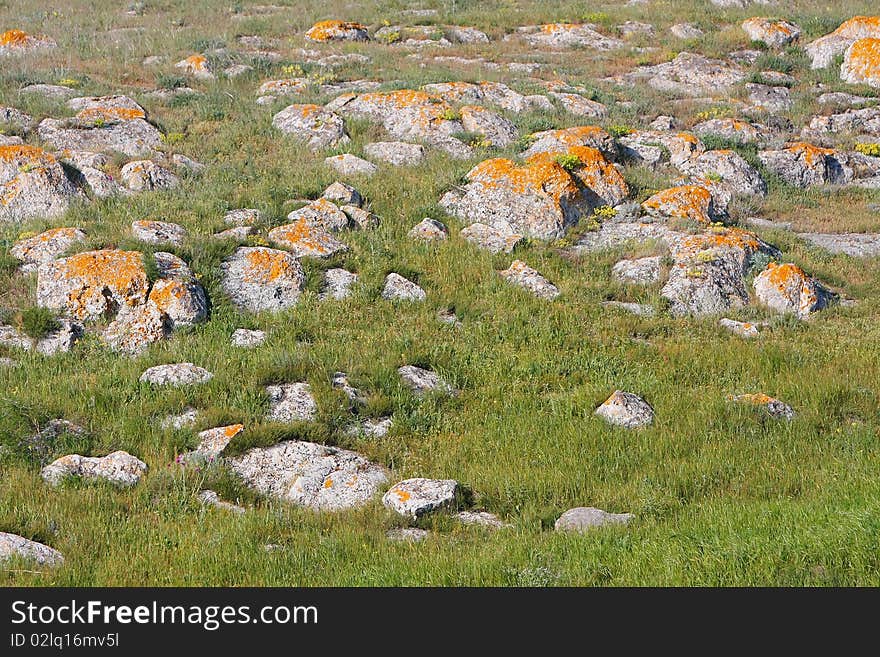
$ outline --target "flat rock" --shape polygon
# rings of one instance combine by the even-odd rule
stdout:
[[[396,273],[392,272],[386,276],[384,286],[381,295],[383,299],[391,300],[412,301],[424,301],[427,296],[425,290],[415,283]]]
[[[124,451],[116,451],[103,457],[87,457],[76,454],[64,456],[44,467],[41,471],[42,478],[51,485],[58,486],[66,477],[77,477],[87,479],[101,479],[120,486],[132,486],[138,483],[147,470],[147,465],[142,461]]]
[[[642,258],[621,260],[614,265],[612,269],[612,277],[618,281],[643,285],[649,285],[658,282],[660,278],[662,256],[652,256]]]
[[[222,263],[223,278],[222,283],[223,289],[237,307],[253,312],[272,311],[280,311],[293,307],[298,301],[304,287],[305,277],[302,267],[295,257],[288,252],[262,247],[240,247]]]
[[[529,26],[518,29],[527,43],[532,46],[554,49],[565,49],[574,47],[605,51],[616,49],[624,46],[624,42],[614,37],[605,36],[594,29],[595,25],[585,24],[551,23],[538,26]]]
[[[420,542],[425,540],[431,535],[430,531],[418,528],[405,527],[403,528],[393,528],[386,531],[385,535],[388,540],[396,542]]]
[[[153,244],[159,244],[168,243],[180,246],[188,235],[186,230],[178,224],[169,222],[148,220],[140,220],[131,223],[132,232],[135,238],[140,241]]]
[[[266,390],[270,401],[270,406],[267,418],[273,421],[287,423],[302,421],[314,421],[317,416],[317,405],[311,391],[310,384],[303,382],[267,386]]]
[[[460,236],[477,247],[494,254],[503,253],[510,253],[526,239],[522,234],[508,232],[482,223],[475,223],[460,230]]]
[[[732,396],[732,400],[738,403],[742,403],[765,408],[770,417],[776,419],[793,420],[795,416],[794,410],[787,404],[775,398],[769,396],[763,393],[751,393]]]
[[[616,390],[605,402],[596,409],[595,414],[602,418],[609,423],[631,429],[650,425],[654,419],[654,410],[648,403],[638,396],[632,393]]]
[[[592,507],[576,507],[568,510],[557,519],[555,526],[556,531],[582,532],[603,526],[628,524],[633,518],[633,514],[628,513],[616,514]]]
[[[323,288],[318,297],[324,299],[328,298],[338,300],[345,299],[351,295],[351,289],[358,279],[358,275],[344,269],[338,268],[331,268],[325,272]]]
[[[424,145],[398,141],[375,142],[364,145],[364,154],[372,160],[383,162],[395,166],[416,166],[422,163],[427,155]]]
[[[347,176],[372,176],[378,171],[378,167],[373,163],[351,154],[348,153],[326,157],[324,163],[331,167],[341,174]]]
[[[382,501],[385,506],[399,514],[415,519],[434,511],[454,505],[459,488],[458,482],[454,480],[441,480],[421,478],[413,478],[399,482],[390,488],[383,497]]]
[[[165,429],[173,429],[178,430],[194,426],[198,418],[199,414],[198,410],[192,407],[186,407],[181,413],[170,415],[163,418],[159,423],[160,428]]]
[[[18,558],[48,566],[60,566],[64,560],[63,555],[58,551],[48,546],[12,533],[0,532],[0,562],[13,558]]]
[[[228,225],[237,227],[250,226],[260,223],[263,219],[263,214],[259,209],[249,208],[243,208],[241,209],[235,209],[227,211],[224,215],[224,222]]]
[[[605,301],[600,304],[604,307],[620,310],[637,316],[648,317],[652,317],[656,315],[656,311],[653,306],[638,303],[615,301]]]
[[[397,370],[403,384],[418,396],[423,396],[434,392],[438,392],[443,394],[454,395],[456,391],[451,385],[435,372],[430,370],[411,365],[404,365]]]
[[[538,272],[522,261],[518,260],[514,260],[508,269],[500,271],[499,274],[510,283],[523,288],[535,296],[541,299],[550,300],[554,299],[560,295],[559,289]]]
[[[460,511],[453,516],[462,523],[468,525],[474,525],[484,527],[491,529],[501,529],[513,527],[512,525],[501,520],[494,514],[483,511]]]
[[[243,514],[247,511],[244,507],[222,500],[216,492],[210,489],[199,492],[198,499],[204,506],[211,506],[237,514]]]
[[[749,339],[759,337],[759,332],[757,327],[754,323],[748,322],[742,322],[726,318],[721,318],[719,321],[719,325],[729,331],[743,338]]]
[[[252,330],[240,328],[233,332],[230,342],[233,346],[243,348],[253,348],[261,345],[265,342],[266,336],[265,331],[259,330]]]
[[[149,368],[143,372],[139,379],[140,382],[163,386],[168,385],[176,387],[206,383],[213,378],[213,374],[207,370],[190,363],[181,363],[160,365]]]
[[[408,235],[410,239],[426,242],[440,241],[448,239],[448,228],[441,222],[431,218],[424,218],[409,231]]]

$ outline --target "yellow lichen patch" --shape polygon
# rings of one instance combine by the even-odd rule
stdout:
[[[575,127],[548,131],[542,138],[549,137],[557,141],[565,146],[576,146],[583,145],[595,139],[610,139],[610,135],[600,127],[596,126],[579,126]]]
[[[529,192],[549,195],[557,202],[565,195],[576,196],[580,191],[574,179],[561,165],[556,162],[553,153],[540,153],[528,159],[525,165],[519,166],[513,161],[503,158],[493,158],[480,163],[469,172],[468,179],[475,182],[480,182],[484,187],[491,188],[504,184],[515,193],[520,194]]]
[[[757,405],[767,405],[777,400],[763,393],[747,393],[738,395],[732,398],[736,401]]]
[[[287,253],[266,249],[257,249],[248,252],[246,256],[247,263],[244,275],[244,281],[265,284],[270,283],[284,276],[291,276],[295,273],[292,264],[292,259]]]
[[[724,227],[705,233],[688,237],[681,241],[677,249],[680,254],[695,254],[710,250],[736,248],[751,251],[757,251],[760,247],[760,241],[754,233],[743,229],[731,227]]]
[[[77,119],[84,122],[93,122],[101,120],[106,121],[124,121],[138,119],[144,119],[146,116],[143,110],[134,108],[112,107],[92,107],[80,111],[76,116]]]
[[[355,22],[348,22],[337,20],[327,20],[316,23],[305,33],[306,37],[314,41],[324,42],[337,37],[349,31],[365,31],[367,27]]]
[[[224,427],[224,433],[227,438],[231,439],[233,438],[244,430],[244,424],[235,424]]]
[[[880,84],[880,38],[864,38],[853,43],[846,55],[845,67],[851,76],[858,80]]]
[[[709,211],[712,198],[709,190],[702,186],[696,185],[684,185],[659,191],[641,204],[646,210],[660,213],[670,217],[696,220],[703,223],[709,223],[711,219]]]
[[[323,485],[323,488],[328,489],[332,487],[333,485],[333,481],[332,479],[328,477],[325,481]]]
[[[690,133],[684,132],[679,132],[674,136],[690,144],[695,145],[699,145],[699,139],[694,135]]]
[[[439,106],[444,109],[449,107],[444,99],[437,95],[422,91],[406,89],[387,92],[374,92],[363,94],[359,97],[359,101],[388,109],[405,109],[415,107],[432,107]]]
[[[821,147],[805,142],[792,142],[785,145],[786,150],[796,154],[803,158],[806,164],[811,165],[823,160],[826,156],[835,155],[834,149]]]
[[[541,31],[548,34],[552,34],[557,32],[570,30],[578,28],[580,26],[576,24],[566,23],[553,23],[549,24],[545,24],[540,26]]]

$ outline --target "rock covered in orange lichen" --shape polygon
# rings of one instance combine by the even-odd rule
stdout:
[[[830,65],[836,56],[843,53],[857,40],[867,38],[880,38],[880,16],[857,16],[846,21],[831,33],[819,38],[807,45],[805,49],[812,61],[812,69],[825,68]]]
[[[666,189],[659,192],[650,197],[642,203],[642,207],[648,214],[659,217],[688,219],[706,224],[710,223],[721,215],[716,209],[712,195],[706,187],[698,185],[684,185]]]
[[[150,345],[163,340],[167,338],[170,330],[164,314],[153,301],[130,308],[122,309],[114,320],[107,326],[102,335],[104,341],[115,351],[131,355],[136,355],[145,351]]]
[[[370,38],[366,27],[356,22],[352,22],[336,20],[326,20],[314,24],[305,34],[306,38],[312,41],[321,43],[331,41],[368,41]]]
[[[742,23],[742,27],[752,41],[762,42],[771,47],[780,47],[788,44],[798,39],[801,33],[800,27],[793,23],[783,20],[773,20],[763,17],[754,17],[746,20]]]
[[[254,312],[283,310],[295,306],[304,287],[305,277],[302,267],[297,259],[288,252],[264,247],[239,247],[221,266],[223,274],[222,286],[234,304],[240,308]]]
[[[272,124],[277,129],[307,144],[310,149],[314,151],[344,144],[351,141],[345,132],[343,119],[339,115],[313,104],[294,104],[277,113],[273,118]]]
[[[815,312],[826,307],[838,297],[818,281],[805,273],[803,269],[791,263],[779,264],[772,262],[755,279],[753,284],[756,296],[761,303],[780,313],[793,314],[801,319],[805,319]]]
[[[827,184],[845,184],[853,179],[854,173],[843,156],[833,149],[820,147],[806,142],[793,142],[786,145],[783,149],[762,151],[757,155],[764,165],[785,180],[788,184],[799,187]]]
[[[81,229],[73,227],[60,227],[48,230],[35,236],[17,241],[10,250],[11,255],[22,262],[21,270],[25,272],[35,271],[40,264],[50,262],[62,254],[75,244],[84,240],[86,235]]]
[[[716,119],[709,119],[693,126],[693,132],[700,136],[714,135],[745,143],[754,143],[763,144],[772,140],[774,135],[771,129],[765,125],[757,123],[753,123],[733,118],[720,118]]]
[[[326,230],[305,217],[301,217],[295,222],[273,228],[268,235],[269,239],[274,243],[290,251],[295,257],[328,257],[334,254],[347,250],[347,246],[337,239]]]
[[[210,63],[205,55],[199,54],[193,54],[175,64],[175,67],[185,70],[184,72],[198,79],[209,80],[216,79],[211,69]]]
[[[74,199],[81,196],[80,191],[68,177],[61,165],[52,154],[38,147],[21,144],[0,145],[0,222],[16,222],[37,217],[55,217],[65,212]]]
[[[690,177],[693,182],[705,186],[715,196],[716,208],[720,211],[726,209],[729,198],[736,194],[765,196],[768,190],[767,185],[757,170],[753,167],[737,152],[727,149],[719,149],[707,151],[679,165],[679,169]]]
[[[865,84],[880,89],[880,35],[875,38],[867,38],[856,41],[847,49],[841,69],[841,77],[844,81],[855,84]]]
[[[572,146],[583,146],[595,148],[602,152],[605,157],[614,162],[617,156],[617,147],[612,136],[600,127],[588,125],[562,129],[550,130],[535,133],[530,136],[532,142],[528,149],[521,156],[527,158],[538,153],[564,154]]]
[[[0,34],[0,55],[23,53],[29,51],[57,47],[56,41],[45,35],[31,35],[19,29],[12,29]]]
[[[555,48],[581,47],[604,51],[623,47],[624,43],[622,40],[604,35],[595,30],[594,24],[550,23],[537,26],[530,26],[519,28],[519,32],[523,34],[526,42],[533,46]]]
[[[448,102],[463,103],[490,104],[515,113],[523,112],[531,108],[531,104],[527,98],[504,84],[496,82],[484,81],[474,83],[459,81],[427,84],[421,88],[425,91]]]
[[[232,440],[244,431],[244,424],[233,424],[231,425],[218,427],[201,431],[198,435],[199,443],[195,451],[182,456],[186,457],[179,460],[186,461],[195,456],[209,459],[218,457]]]
[[[787,404],[779,400],[764,393],[744,393],[746,394],[733,395],[729,397],[732,401],[750,405],[764,407],[770,416],[776,419],[794,420],[795,414],[794,410]]]

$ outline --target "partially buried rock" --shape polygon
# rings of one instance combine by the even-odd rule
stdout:
[[[743,338],[755,338],[759,336],[759,332],[757,327],[754,323],[748,322],[741,322],[727,318],[723,318],[719,320],[719,325],[729,331]]]
[[[501,520],[494,514],[483,511],[462,511],[454,515],[462,524],[480,526],[492,529],[500,529],[512,527],[512,525]]]
[[[313,151],[344,144],[351,141],[345,132],[343,119],[334,113],[326,110],[317,105],[291,105],[275,115],[272,122],[274,127],[286,134],[290,135],[303,142]]]
[[[55,40],[45,35],[32,35],[18,29],[10,29],[0,35],[0,55],[17,55],[30,52],[50,49],[54,49],[57,45]]]
[[[661,255],[628,260],[622,260],[616,263],[612,269],[612,275],[615,279],[623,282],[632,283],[643,285],[649,285],[658,282],[660,278],[661,262]]]
[[[131,486],[137,484],[147,471],[147,465],[142,461],[124,451],[117,451],[102,457],[87,457],[76,454],[68,455],[60,458],[41,469],[41,476],[50,485],[59,486],[66,477],[77,477],[87,479],[101,479],[120,486]]]
[[[766,269],[756,276],[753,283],[756,296],[761,303],[780,313],[792,314],[803,320],[837,300],[837,295],[815,279],[809,276],[799,267],[791,263],[781,264],[770,262]]]
[[[223,276],[222,283],[223,288],[237,307],[253,312],[286,310],[296,304],[304,287],[305,277],[302,267],[296,258],[288,252],[262,247],[240,247],[222,263]]]
[[[231,345],[242,348],[253,348],[262,345],[266,338],[266,333],[261,330],[252,330],[241,328],[234,330],[231,339]]]
[[[423,219],[410,230],[408,236],[412,239],[427,242],[446,240],[448,236],[448,229],[443,223],[429,217]]]
[[[48,230],[35,236],[19,240],[10,248],[10,254],[17,259],[22,262],[21,271],[27,273],[34,271],[42,264],[53,261],[74,245],[85,240],[86,235],[81,229],[70,227],[62,227]]]
[[[224,216],[224,222],[228,225],[238,227],[251,226],[262,221],[263,216],[261,210],[250,208],[236,209],[227,211]]]
[[[325,163],[344,176],[371,176],[377,172],[378,168],[375,164],[354,155],[347,153],[325,158]]]
[[[338,300],[345,299],[351,295],[351,289],[358,279],[358,275],[341,268],[332,268],[325,271],[324,286],[318,298],[324,299],[328,298]]]
[[[325,196],[287,214],[287,220],[295,223],[304,219],[306,224],[331,232],[336,232],[348,227],[350,221],[347,214],[333,203],[329,197]],[[351,206],[342,206],[346,208]]]
[[[171,324],[153,300],[146,303],[132,308],[123,307],[113,320],[103,332],[103,339],[114,351],[135,355],[142,353],[152,344],[167,338]]]
[[[426,156],[425,146],[418,144],[397,141],[393,142],[377,142],[366,144],[363,151],[369,158],[395,166],[415,166],[422,163]]]
[[[199,443],[194,451],[180,456],[178,460],[185,463],[200,458],[204,460],[211,460],[217,458],[225,449],[233,439],[244,431],[244,427],[241,423],[232,425],[217,427],[205,430],[198,434]]]
[[[321,43],[333,41],[368,41],[370,37],[366,27],[358,23],[338,20],[326,20],[314,24],[305,34],[306,38],[312,41]]]
[[[295,257],[314,257],[325,258],[344,251],[349,248],[320,225],[312,222],[309,218],[303,216],[292,223],[273,228],[268,234],[269,239],[275,244],[289,250]]]
[[[420,478],[412,478],[400,482],[391,487],[383,497],[382,501],[385,506],[401,515],[415,519],[442,508],[455,505],[459,484],[454,480],[440,480]]]
[[[525,240],[524,236],[517,233],[507,232],[482,223],[475,223],[460,230],[460,235],[470,243],[493,254],[504,253],[510,253],[521,243]]]
[[[216,492],[212,490],[203,490],[198,494],[198,499],[204,506],[211,506],[237,514],[242,514],[246,512],[246,509],[238,505],[222,500]]]
[[[152,244],[160,244],[167,243],[180,246],[187,237],[187,231],[181,226],[171,222],[148,220],[139,220],[132,223],[131,227],[134,237],[140,241]]]
[[[629,523],[634,516],[629,513],[614,514],[592,507],[576,507],[568,510],[559,517],[555,524],[556,531],[564,531],[581,532],[608,525],[624,525]]]
[[[654,409],[640,397],[632,393],[616,390],[605,402],[596,409],[595,414],[612,424],[632,429],[650,425],[654,419]]]
[[[266,391],[270,400],[270,407],[267,419],[277,422],[288,423],[300,421],[312,421],[316,419],[318,409],[309,384],[304,382],[267,386]]]
[[[433,371],[411,365],[407,365],[399,368],[398,373],[404,385],[414,392],[418,396],[422,396],[434,392],[439,392],[445,394],[455,394],[455,389],[439,375]]]
[[[770,417],[776,419],[793,420],[795,416],[794,410],[787,404],[775,398],[769,396],[763,393],[752,393],[732,396],[732,400],[736,402],[748,404],[765,408]]]
[[[507,270],[500,271],[499,274],[507,281],[528,291],[535,296],[541,299],[550,300],[554,299],[560,295],[559,289],[538,272],[521,261],[515,259]]]
[[[396,273],[391,272],[386,276],[385,283],[381,295],[383,299],[391,300],[414,301],[424,301],[427,297],[425,290],[415,283]]]
[[[798,39],[802,30],[795,24],[782,20],[775,21],[762,17],[755,17],[748,19],[742,23],[742,27],[752,41],[759,41],[773,48],[784,46]]]
[[[33,218],[53,217],[63,214],[75,199],[83,197],[80,191],[69,178],[55,156],[37,147],[28,145],[9,144],[0,146],[0,223],[9,222],[19,222]]]
[[[332,511],[361,506],[370,501],[387,480],[387,473],[384,467],[369,461],[355,452],[302,441],[287,441],[267,448],[253,448],[240,456],[227,459],[232,471],[247,484],[263,495],[313,509]]]
[[[205,56],[200,54],[194,54],[175,64],[175,67],[181,69],[186,73],[198,79],[207,80],[211,80],[215,79],[209,62]]]
[[[420,542],[426,540],[430,535],[430,531],[424,529],[408,527],[402,528],[395,528],[387,530],[385,535],[388,540],[398,542]]]
[[[60,552],[39,542],[33,541],[12,533],[0,532],[0,561],[16,558],[35,562],[41,565],[52,566],[58,566],[63,563],[64,557]]]
[[[129,163],[122,167],[120,174],[121,179],[128,189],[139,192],[143,191],[164,190],[177,187],[180,181],[178,177],[170,171],[149,160],[137,160]]]
[[[213,378],[213,374],[207,370],[190,363],[183,363],[160,365],[149,368],[143,372],[139,379],[140,382],[163,386],[168,385],[176,387],[206,383]]]

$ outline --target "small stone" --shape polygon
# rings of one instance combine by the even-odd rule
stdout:
[[[605,301],[600,304],[604,307],[619,309],[634,315],[645,317],[653,317],[656,313],[655,309],[649,305],[629,302],[611,301]]]
[[[362,208],[351,205],[345,205],[340,208],[350,221],[353,228],[357,228],[363,230],[371,230],[376,228],[380,225],[380,220],[378,216],[371,212]]]
[[[387,531],[385,535],[388,540],[396,542],[422,542],[430,536],[430,531],[418,528],[407,528],[394,528]]]
[[[247,511],[245,508],[240,506],[220,499],[219,494],[212,490],[203,490],[198,494],[198,499],[204,506],[212,506],[237,514],[243,514]]]
[[[347,298],[351,295],[351,289],[358,279],[358,275],[341,268],[332,268],[325,271],[324,286],[318,298],[339,300]]]
[[[325,163],[333,168],[342,175],[349,176],[371,176],[377,172],[378,168],[375,164],[351,154],[346,153],[325,158]]]
[[[143,242],[154,244],[158,244],[169,243],[178,246],[182,245],[187,236],[187,231],[181,226],[177,224],[163,221],[142,220],[131,223],[132,232],[135,238]]]
[[[176,387],[206,383],[213,378],[213,374],[207,370],[188,362],[183,363],[160,365],[149,368],[140,376],[139,381],[143,383],[149,383],[153,385],[170,385]]]
[[[191,458],[194,454],[206,459],[213,459],[219,456],[233,439],[244,431],[244,427],[241,423],[208,429],[198,433],[199,443],[194,452],[190,452],[186,457]]]
[[[483,511],[462,511],[453,516],[465,525],[475,525],[485,527],[492,529],[500,529],[513,527],[512,525],[501,520],[494,514]]]
[[[383,299],[390,300],[415,301],[424,301],[427,297],[425,290],[415,283],[396,273],[391,272],[386,276],[385,283],[381,295]]]
[[[632,393],[616,390],[605,402],[596,409],[595,414],[601,417],[609,423],[631,429],[647,426],[654,421],[654,409],[640,397]]]
[[[415,519],[442,508],[454,505],[459,488],[458,482],[454,480],[440,480],[420,478],[412,478],[400,482],[391,487],[381,499],[385,506],[401,515]]]
[[[721,318],[719,321],[719,325],[729,331],[743,338],[755,338],[759,336],[759,332],[757,327],[754,323],[748,322],[741,322],[727,318]]]
[[[272,124],[276,129],[305,143],[313,151],[339,146],[347,143],[351,140],[345,132],[343,119],[334,113],[326,110],[317,105],[292,105],[277,113],[273,118]]]
[[[242,242],[246,241],[249,236],[256,234],[256,229],[251,226],[238,226],[221,231],[212,235],[214,239],[235,241]]]
[[[310,384],[303,382],[296,383],[266,386],[266,391],[270,400],[270,409],[266,419],[279,422],[288,423],[303,421],[314,421],[317,416],[317,405],[311,393]]]
[[[360,193],[353,187],[337,180],[324,190],[321,198],[343,205],[350,205],[360,207],[363,203],[363,199]]]
[[[52,486],[59,486],[66,477],[78,477],[86,479],[102,479],[120,486],[132,486],[138,483],[147,470],[147,465],[142,461],[124,451],[116,451],[103,457],[86,457],[76,454],[64,456],[41,469],[41,477]]]
[[[192,407],[186,407],[181,413],[167,416],[158,423],[161,429],[171,429],[178,430],[194,426],[198,418],[199,411]]]
[[[418,396],[423,396],[436,391],[445,394],[453,395],[456,393],[455,389],[435,372],[415,366],[407,365],[399,368],[398,373],[404,385],[414,392]]]
[[[445,224],[431,218],[425,218],[410,230],[408,236],[412,239],[428,242],[445,240],[448,236],[448,229]]]
[[[733,396],[732,400],[736,402],[754,405],[764,407],[770,416],[775,419],[783,419],[789,421],[794,419],[795,413],[789,405],[775,398],[769,396],[763,393],[742,394]]]
[[[527,265],[523,261],[515,260],[508,269],[498,272],[502,277],[509,282],[525,289],[540,299],[551,300],[559,296],[560,292],[558,288],[535,270]]]
[[[343,392],[350,401],[360,404],[366,403],[366,400],[358,389],[351,386],[346,373],[342,372],[335,372],[332,378],[331,383],[334,388]]]
[[[262,221],[263,217],[261,210],[250,208],[244,209],[236,209],[227,211],[224,216],[224,221],[227,225],[240,227],[243,226],[252,226]]]
[[[670,32],[677,38],[687,40],[701,38],[705,33],[695,25],[690,23],[679,23],[670,27]]]
[[[373,419],[367,418],[362,420],[358,423],[349,427],[346,433],[352,436],[377,437],[382,437],[388,434],[393,425],[393,418],[385,418]]]
[[[336,232],[349,227],[349,218],[345,212],[329,200],[323,197],[287,214],[287,219],[294,223],[304,219],[303,224],[319,228],[331,232]]]
[[[265,342],[266,336],[265,331],[259,330],[252,330],[241,328],[234,330],[231,339],[232,346],[243,348],[253,348],[261,345]]]
[[[338,253],[346,251],[348,247],[320,225],[313,222],[308,218],[304,216],[292,223],[274,228],[268,233],[269,239],[275,244],[288,250],[296,257],[311,257],[326,258]]]
[[[0,562],[13,558],[19,558],[48,566],[58,566],[63,563],[64,557],[60,552],[39,542],[33,541],[12,533],[0,532]]]
[[[180,181],[178,177],[168,170],[149,160],[140,160],[130,162],[122,167],[120,174],[120,178],[127,188],[136,192],[171,189],[178,186]]]
[[[628,524],[634,516],[630,513],[614,514],[592,507],[576,507],[568,510],[557,519],[555,526],[555,531],[566,531],[581,532],[604,526],[620,524]]]
[[[803,320],[834,302],[837,296],[818,281],[808,275],[799,267],[790,263],[782,264],[770,262],[765,270],[756,276],[753,282],[756,296],[761,303],[777,312],[793,314]]]

